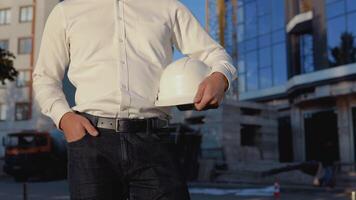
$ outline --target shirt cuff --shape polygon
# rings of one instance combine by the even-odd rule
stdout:
[[[51,111],[51,117],[53,121],[54,122],[57,129],[63,132],[63,131],[59,126],[60,121],[64,114],[68,112],[75,112],[69,106],[67,102],[60,101],[56,101],[53,105]]]
[[[228,87],[226,91],[224,92],[228,92],[230,89],[231,88],[232,76],[231,72],[223,66],[221,65],[217,65],[219,66],[214,66],[211,71],[209,75],[210,75],[215,72],[219,72],[223,74],[227,80],[228,82]]]

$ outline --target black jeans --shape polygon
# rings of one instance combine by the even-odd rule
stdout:
[[[160,132],[146,131],[131,133],[127,132],[123,133],[115,133],[114,130],[98,128],[99,136],[92,136],[88,133],[82,138],[73,142],[67,143],[68,151],[68,177],[70,194],[71,200],[175,200],[188,200],[190,199],[186,182],[183,177],[182,170],[179,166],[174,143],[168,134],[160,134]]]

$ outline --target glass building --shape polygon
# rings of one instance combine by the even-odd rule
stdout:
[[[286,62],[286,39],[285,28],[284,7],[285,5],[283,0],[247,0],[245,1],[239,1],[238,12],[238,24],[237,28],[238,50],[238,64],[239,86],[238,90],[242,93],[245,92],[258,90],[274,86],[285,83],[287,79]]]
[[[281,0],[237,0],[233,6],[234,0],[225,0],[226,10],[224,46],[233,57],[238,68],[238,82],[234,86],[234,90],[239,93],[241,100],[253,99],[262,96],[258,94],[262,91],[268,91],[267,94],[274,95],[285,92],[280,89],[275,89],[285,84],[295,75],[312,73],[319,70],[355,62],[355,55],[354,51],[355,45],[356,27],[353,23],[356,19],[356,1],[352,0],[297,0],[293,1]],[[219,35],[216,20],[209,20],[210,33],[219,40]],[[216,9],[216,0],[210,0],[210,10]],[[210,19],[217,18],[218,14],[210,12]],[[236,14],[236,24],[231,22]]]
[[[213,37],[221,42],[233,58],[238,71],[238,81],[234,82],[232,97],[240,101],[251,101],[272,106],[278,110],[278,133],[280,161],[287,162],[322,159],[323,150],[328,144],[332,144],[333,161],[350,162],[356,162],[356,24],[356,0],[209,0],[209,30]],[[269,133],[260,131],[262,136]],[[214,21],[214,17],[220,19]]]

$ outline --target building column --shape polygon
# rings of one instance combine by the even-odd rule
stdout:
[[[291,108],[291,126],[293,138],[293,145],[294,161],[301,162],[305,161],[305,141],[304,130],[302,120],[302,116],[300,108],[295,105],[294,104]]]
[[[337,120],[338,126],[339,146],[340,158],[340,162],[353,162],[353,148],[352,144],[353,136],[351,133],[351,128],[352,124],[351,122],[349,113],[350,109],[349,102],[347,97],[338,97],[336,101]]]

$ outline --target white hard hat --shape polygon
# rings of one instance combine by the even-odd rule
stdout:
[[[191,104],[194,103],[194,99],[200,83],[210,74],[211,68],[203,62],[199,60],[188,57],[185,57],[180,59],[169,64],[163,72],[160,80],[160,84],[159,91],[155,105],[158,106],[171,106]]]

